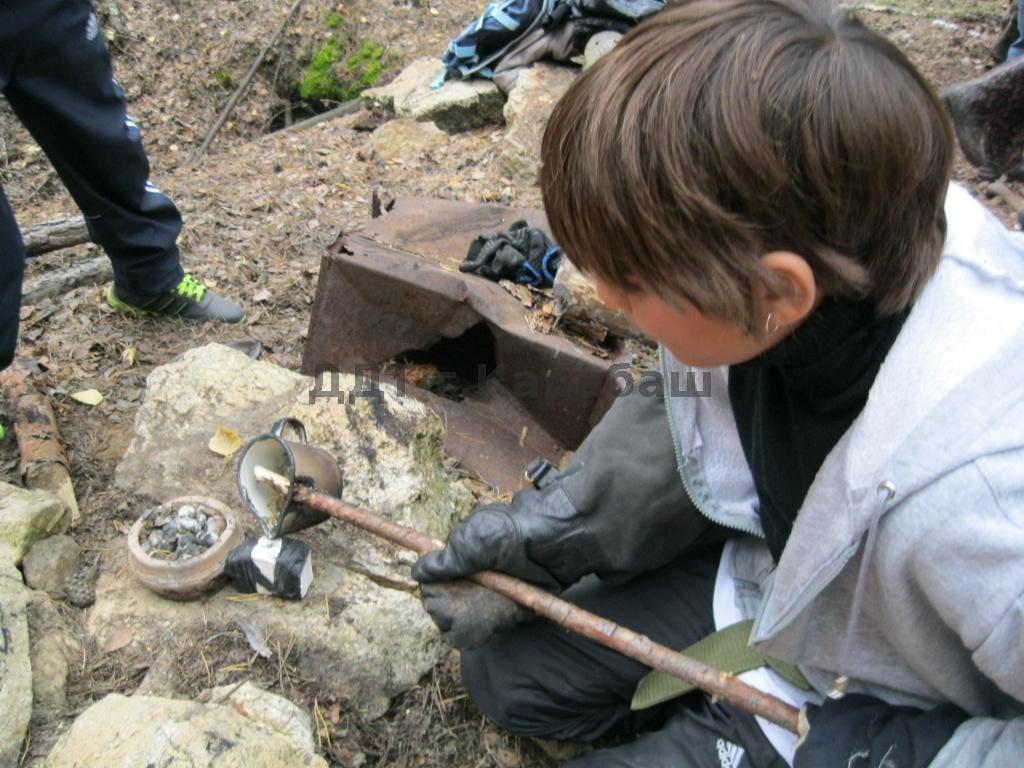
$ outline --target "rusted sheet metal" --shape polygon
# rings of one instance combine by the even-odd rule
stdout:
[[[521,487],[524,464],[539,455],[557,463],[565,451],[574,450],[610,404],[614,391],[608,371],[615,360],[602,360],[564,338],[531,331],[527,321],[529,311],[498,284],[477,276],[458,273],[457,266],[474,236],[501,231],[518,218],[543,227],[544,217],[540,211],[400,197],[389,213],[370,222],[361,232],[340,238],[322,263],[303,362],[303,371],[311,375],[329,368],[342,371],[379,370],[384,364],[410,352],[430,350],[444,340],[466,340],[460,363],[465,367],[484,366],[477,382],[460,402],[448,399],[408,384],[405,391],[435,408],[447,422],[447,453],[503,492]]]

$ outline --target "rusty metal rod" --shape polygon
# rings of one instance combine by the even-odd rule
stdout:
[[[580,608],[522,580],[495,571],[483,571],[466,577],[471,580],[533,610],[537,614],[646,665],[687,681],[710,694],[798,734],[798,710],[785,702],[748,685],[732,675],[720,671],[653,641],[649,638]],[[303,486],[296,486],[293,501],[357,526],[380,537],[422,554],[443,548],[443,542],[392,522],[338,499]],[[287,478],[257,466],[254,473],[258,480],[269,483],[286,493],[290,486]]]

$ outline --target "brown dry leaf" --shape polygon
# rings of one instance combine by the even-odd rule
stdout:
[[[223,457],[229,457],[236,453],[240,448],[242,444],[242,440],[239,434],[222,426],[218,426],[216,431],[209,441],[208,448],[213,452]]]
[[[133,632],[130,626],[123,625],[113,628],[108,636],[103,648],[103,653],[111,653],[126,647],[133,641]]]
[[[91,406],[95,406],[99,404],[103,401],[104,397],[97,389],[88,389],[73,393],[69,396],[76,401]]]

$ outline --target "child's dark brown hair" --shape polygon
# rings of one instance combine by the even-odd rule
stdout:
[[[670,5],[632,30],[611,52],[578,78],[556,107],[543,138],[541,184],[553,235],[580,268],[622,288],[642,288],[668,298],[683,297],[703,312],[753,328],[752,289],[759,281],[772,287],[759,258],[770,250],[791,250],[808,260],[824,295],[870,297],[881,314],[896,313],[912,303],[937,266],[945,233],[943,206],[954,146],[951,126],[934,91],[898,49],[826,0],[686,0]]]

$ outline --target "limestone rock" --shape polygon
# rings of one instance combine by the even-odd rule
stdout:
[[[405,103],[415,91],[427,89],[441,74],[443,67],[437,58],[421,57],[411,63],[391,82],[383,86],[364,90],[361,95],[364,105],[369,108],[379,108],[397,112],[399,106]]]
[[[29,722],[32,709],[32,676],[28,627],[26,611],[27,593],[18,570],[9,561],[0,561],[0,768],[17,765],[20,750]],[[64,510],[63,505],[58,502],[62,517]]]
[[[188,765],[194,768],[279,768],[283,766],[326,768],[327,763],[308,748],[313,736],[296,741],[264,722],[249,718],[232,703],[208,704],[171,699],[110,694],[83,712],[50,753],[44,764],[47,768],[79,768],[83,766],[108,766],[112,768],[126,768],[138,766]],[[262,691],[263,698],[274,696]]]
[[[66,703],[67,683],[71,662],[81,658],[81,647],[53,602],[44,592],[36,591],[31,593],[28,605],[28,623],[31,640],[31,659],[33,706],[32,717],[34,721],[48,722],[62,714]]]
[[[386,161],[398,158],[416,157],[426,151],[444,146],[449,142],[448,135],[431,122],[419,122],[408,119],[399,119],[384,123],[371,135],[368,145],[372,154]]]
[[[522,186],[531,186],[537,184],[540,167],[540,154],[541,140],[549,117],[555,105],[574,80],[576,69],[550,64],[535,64],[521,73],[504,107],[504,116],[508,127],[501,146],[499,166],[503,175],[512,179]]]
[[[407,67],[393,82],[385,86],[364,91],[362,97],[367,106],[391,109],[400,117],[408,117],[418,121],[432,121],[441,129],[449,133],[464,131],[483,126],[501,124],[504,96],[493,82],[478,79],[465,81],[448,80],[439,88],[432,87],[441,73],[441,66],[435,58],[420,58]]]
[[[81,550],[77,543],[69,536],[62,534],[43,539],[33,544],[22,561],[22,568],[26,585],[33,589],[45,591],[52,596],[60,596],[63,592],[64,583],[81,568]]]
[[[0,517],[0,545],[5,545],[10,548],[15,564],[19,564],[26,553],[35,542],[61,530],[65,522],[65,508],[63,502],[57,497],[49,492],[38,490],[29,490],[6,483],[0,482],[0,509],[3,513]]]
[[[337,456],[345,473],[344,499],[439,538],[474,505],[471,494],[443,470],[443,424],[429,408],[383,384],[373,393],[353,376],[339,375],[337,385],[343,399],[311,396],[313,380],[216,344],[192,350],[150,374],[146,400],[137,413],[135,437],[115,473],[115,485],[163,501],[187,491],[211,496],[235,508],[247,519],[236,489],[234,464],[225,471],[222,458],[206,449],[218,425],[237,431],[245,441],[266,431],[274,420],[290,415],[304,422],[309,440]],[[413,686],[446,652],[439,635],[414,594],[408,568],[416,556],[339,522],[329,521],[295,535],[311,546],[314,577],[311,591],[303,601],[283,601],[268,597],[236,602],[229,587],[199,603],[176,603],[159,598],[137,583],[125,569],[126,548],[116,546],[102,565],[96,585],[97,599],[88,616],[88,631],[100,639],[115,626],[131,625],[136,646],[155,656],[167,636],[185,638],[237,630],[237,617],[257,623],[271,647],[294,645],[293,660],[305,676],[346,696],[369,717],[384,713],[390,697]]]
[[[206,697],[212,703],[227,703],[245,717],[287,738],[294,743],[301,745],[309,752],[315,752],[312,721],[309,714],[284,697],[272,694],[257,687],[249,681],[240,686],[223,686],[209,691]]]
[[[255,624],[274,653],[291,646],[290,663],[294,663],[302,677],[343,696],[368,719],[384,714],[391,697],[412,687],[448,652],[439,634],[415,595],[401,589],[387,588],[331,561],[337,548],[327,532],[307,539],[313,548],[314,580],[308,596],[302,601],[285,601],[266,596],[239,601],[235,591],[228,587],[202,601],[182,602],[164,600],[125,573],[126,554],[113,559],[98,577],[96,605],[89,612],[86,629],[101,644],[113,628],[130,626],[133,634],[132,650],[142,657],[156,658],[169,639],[198,639],[219,633],[238,634],[238,618]],[[215,682],[230,682],[230,678],[215,678]]]

